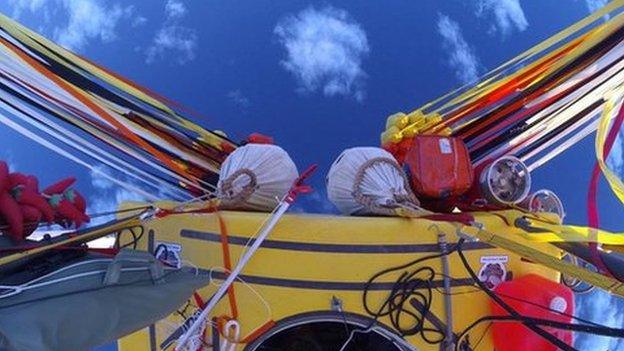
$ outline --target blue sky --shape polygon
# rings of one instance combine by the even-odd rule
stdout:
[[[364,145],[376,145],[387,115],[400,111],[409,111],[463,83],[472,80],[522,51],[579,20],[604,4],[605,0],[477,0],[417,1],[391,0],[372,2],[346,1],[312,1],[160,0],[2,0],[0,10],[54,40],[138,82],[199,111],[205,118],[196,121],[211,129],[222,129],[236,141],[255,131],[274,136],[277,142],[288,151],[300,169],[317,162],[321,167],[313,182],[319,192],[299,202],[299,210],[334,212],[333,208],[325,199],[324,176],[333,159],[345,148]],[[89,196],[92,211],[112,209],[118,201],[137,197],[91,174],[83,169],[2,127],[0,136],[5,143],[0,155],[20,170],[40,175],[44,184],[72,173],[78,176],[81,189]],[[585,204],[586,190],[593,162],[593,140],[589,138],[533,173],[534,185],[556,191],[566,206],[568,223],[586,223]],[[623,304],[616,305],[607,295],[599,294],[579,302],[584,315],[607,311],[593,316],[618,325],[624,325]],[[603,183],[600,194],[603,227],[622,230],[622,208]],[[607,339],[582,339],[581,349],[624,350],[624,345]],[[615,148],[613,164],[621,169],[621,148]]]

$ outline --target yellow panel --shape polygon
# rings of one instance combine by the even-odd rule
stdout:
[[[439,252],[438,231],[444,232],[449,242],[458,241],[454,224],[420,219],[366,217],[344,217],[316,215],[288,214],[283,217],[262,247],[251,260],[241,274],[248,284],[238,282],[234,284],[242,338],[271,321],[278,321],[307,312],[329,311],[331,299],[335,296],[342,300],[344,311],[366,316],[362,303],[362,286],[376,272]],[[141,247],[147,248],[148,243],[169,242],[183,245],[182,257],[203,269],[219,271],[224,266],[217,214],[184,214],[169,216],[146,223],[146,236],[142,239]],[[450,276],[463,285],[452,287],[453,317],[453,330],[457,333],[478,318],[490,314],[488,296],[468,285],[468,274],[456,253],[449,256]],[[487,256],[507,256],[506,270],[516,277],[532,272],[553,280],[559,280],[558,272],[522,260],[517,255],[479,243],[466,243],[465,253],[473,269],[478,272],[482,265],[481,258]],[[256,232],[269,214],[239,212],[220,212],[228,230],[229,246],[234,266],[244,249],[244,245]],[[521,212],[502,211],[496,214],[488,213],[475,214],[475,219],[488,230],[503,234],[508,238],[525,242],[517,228],[507,226],[504,218],[512,218]],[[140,336],[132,335],[120,341],[120,350],[150,350],[149,337],[142,330]],[[182,322],[180,316],[171,316],[166,323],[159,322],[153,336],[158,344],[173,331],[171,326]],[[432,313],[444,322],[444,297],[440,288],[433,293]],[[406,339],[420,350],[439,350],[439,346],[430,346],[417,335]],[[548,243],[530,242],[530,246],[557,257],[560,251]],[[228,300],[225,296],[211,316],[231,316]],[[221,280],[215,279],[212,285],[200,290],[201,297],[207,298],[215,292]],[[383,301],[388,292],[384,290],[370,293],[370,303]],[[422,263],[441,273],[440,258]],[[486,350],[493,348],[490,336],[486,335],[479,348]],[[399,275],[381,278],[381,283],[392,283]],[[391,325],[387,319],[380,319],[381,324]],[[478,338],[483,330],[477,329],[474,335]],[[242,343],[237,350],[245,348]],[[441,276],[435,279],[441,283]]]

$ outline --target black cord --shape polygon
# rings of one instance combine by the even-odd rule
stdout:
[[[186,316],[186,313],[191,304],[190,300],[187,300],[185,304],[182,308],[175,311],[180,316],[185,320],[189,318]]]
[[[481,282],[470,266],[461,248],[465,239],[460,239],[448,252],[428,256],[417,259],[402,265],[382,270],[371,277],[366,283],[362,299],[364,308],[368,314],[372,316],[373,320],[367,329],[371,327],[381,317],[388,317],[394,329],[402,336],[420,334],[425,341],[430,344],[438,344],[445,340],[445,331],[438,328],[425,327],[424,323],[431,307],[434,276],[441,274],[435,272],[431,267],[426,266],[413,270],[409,269],[415,265],[431,259],[439,258],[457,251],[463,264],[475,283],[478,290],[473,290],[455,293],[438,292],[443,294],[454,295],[484,292],[510,314],[510,316],[489,316],[481,318],[462,331],[458,337],[455,346],[456,351],[470,349],[469,343],[461,343],[464,339],[468,340],[468,333],[479,324],[486,322],[491,322],[476,343],[475,347],[481,343],[493,322],[511,322],[523,324],[552,344],[565,351],[578,351],[574,348],[543,329],[542,326],[558,329],[582,332],[605,336],[624,338],[624,329],[610,328],[527,300],[500,293],[494,293]],[[545,319],[541,319],[522,316],[504,301],[500,296],[535,306],[576,320],[585,324],[574,324]],[[372,309],[368,302],[368,295],[374,282],[384,275],[404,270],[394,284],[388,296],[377,310]],[[420,308],[405,303],[415,299],[420,304]],[[434,338],[429,338],[430,333],[437,334]]]
[[[364,309],[373,317],[373,321],[369,327],[373,325],[380,317],[388,317],[394,329],[402,336],[420,334],[423,340],[430,344],[439,344],[445,340],[446,336],[445,330],[435,327],[429,327],[425,326],[426,317],[430,312],[433,296],[433,283],[436,273],[431,267],[426,266],[413,270],[409,269],[414,266],[423,262],[449,255],[456,250],[457,246],[454,246],[446,252],[419,258],[402,265],[385,269],[375,274],[366,283],[362,297]],[[393,285],[389,295],[378,309],[374,310],[369,306],[368,295],[374,282],[384,275],[404,270]],[[429,334],[434,334],[433,338]]]
[[[550,312],[554,313],[576,320],[580,322],[599,327],[605,326],[582,318],[577,316],[556,310],[549,307],[528,300],[505,294],[500,292],[496,292],[497,295],[503,297],[537,307]],[[475,289],[464,291],[447,293],[442,289],[438,287],[436,289],[440,294],[452,296],[459,295],[476,293],[480,293],[483,291],[476,284],[471,286]],[[446,276],[442,274],[437,274],[450,279],[454,281],[458,281],[458,279],[450,276]]]
[[[478,340],[472,348],[473,351],[476,351],[481,343],[485,338],[490,328],[492,327],[493,323],[491,322],[486,327]],[[466,340],[468,340],[467,338]]]
[[[457,251],[466,269],[479,287],[500,305],[510,313],[510,316],[489,316],[483,317],[474,322],[459,335],[457,345],[459,345],[461,340],[466,336],[468,332],[479,324],[487,321],[496,322],[520,322],[529,328],[537,326],[545,326],[557,329],[581,332],[610,337],[624,338],[624,329],[612,328],[589,321],[573,315],[562,312],[522,299],[500,293],[495,293],[486,288],[481,281],[477,279],[475,272],[471,268],[462,251],[460,243],[458,243]],[[576,320],[586,324],[576,324],[561,322],[553,320],[536,318],[521,316],[501,299],[500,296],[520,301]],[[564,349],[577,350],[547,332],[547,335],[566,345]],[[554,343],[547,336],[546,340],[558,346],[558,343]]]
[[[191,300],[189,299],[182,308],[175,311],[176,314],[180,316],[183,320],[182,324],[185,325],[188,323],[189,319],[194,317],[198,312],[199,306],[198,306],[191,302]],[[198,340],[202,343],[203,347],[208,348],[214,346],[208,343],[203,339]],[[192,307],[195,308],[195,313],[194,311],[190,318],[187,315],[188,309]],[[174,343],[170,343],[164,350],[166,350],[170,349],[173,344]],[[212,323],[207,323],[212,326]]]
[[[537,325],[551,327],[556,329],[574,331],[588,333],[596,335],[611,337],[624,338],[624,329],[620,329],[603,326],[594,326],[561,322],[552,320],[520,316],[521,317],[509,316],[486,316],[477,320],[470,325],[459,335],[458,340],[461,341],[467,334],[471,330],[483,322],[511,322],[516,323],[521,322],[527,325]]]
[[[137,249],[139,242],[144,235],[145,229],[142,225],[138,225],[132,227],[121,229],[117,234],[114,247],[120,249],[126,248],[132,246],[132,249]],[[122,245],[121,244],[121,237],[126,231],[129,232],[132,237],[131,241]],[[138,233],[134,230],[138,229]]]
[[[472,269],[469,264],[463,252],[461,247],[464,241],[463,239],[460,239],[456,247],[456,250],[464,266],[475,283],[493,300],[514,318],[522,318],[522,316],[514,309],[506,303],[497,295],[487,288]],[[540,327],[533,323],[523,322],[527,327],[563,351],[578,351],[578,350],[559,339]],[[458,346],[460,345],[461,337],[456,344],[456,350],[459,350]]]
[[[609,328],[609,327],[584,319],[577,316],[556,310],[544,305],[538,304],[528,300],[497,292],[496,294],[505,298],[514,300],[546,310],[578,321],[587,325],[599,328]],[[440,294],[451,295],[451,296],[465,294],[483,292],[476,284],[472,290],[454,293],[448,293],[438,288],[436,288]],[[494,322],[490,322],[481,335],[478,340],[472,348],[472,350],[476,350],[483,340]],[[462,333],[463,337],[458,337],[458,342],[465,338],[465,345],[460,345],[460,350],[462,346],[465,347],[470,344],[468,333]],[[437,274],[446,277],[452,280],[456,281],[457,279],[453,277],[442,275],[444,274]],[[614,331],[612,330],[608,332],[614,333]],[[582,331],[589,332],[586,329]],[[486,322],[484,320],[480,322]]]
[[[91,214],[87,214],[90,218],[94,218],[107,216],[136,211],[144,210],[149,209],[154,207],[150,205],[151,206],[144,206],[119,210],[110,211]]]
[[[137,249],[138,242],[140,241],[143,236],[145,231],[145,227],[138,225],[140,226],[133,227],[128,229],[128,230],[131,234],[133,238],[134,239],[130,242],[125,244],[120,248],[125,248],[130,246],[131,244],[133,249]],[[135,231],[135,229],[138,229],[138,235]]]
[[[542,305],[520,298],[519,298],[505,294],[504,293],[496,292],[497,295],[500,296],[527,304],[561,315],[578,321],[584,323],[598,327],[604,327],[604,325],[599,324],[582,318],[577,316],[556,310],[551,308],[547,306]]]

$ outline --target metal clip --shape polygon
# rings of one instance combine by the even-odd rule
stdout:
[[[333,311],[342,312],[343,310],[343,304],[342,300],[336,297],[337,296],[332,296],[331,303],[331,310]]]
[[[139,216],[139,220],[141,220],[143,222],[155,218],[157,213],[161,210],[160,209],[155,207],[150,207],[152,208],[147,209],[142,213]]]
[[[455,231],[456,236],[469,242],[475,242],[479,241],[479,239],[463,232],[461,230],[461,226],[457,226],[456,229],[456,233]],[[484,229],[483,228],[483,226],[474,226],[480,230]]]

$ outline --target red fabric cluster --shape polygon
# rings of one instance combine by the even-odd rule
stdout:
[[[56,223],[66,228],[73,226],[77,228],[91,220],[86,214],[86,203],[81,194],[71,187],[77,181],[72,177],[64,179],[40,191],[37,177],[16,172],[9,174],[9,168],[5,162],[0,161],[0,222],[3,228],[2,232],[8,235],[15,240],[22,240],[33,232],[41,222]]]

